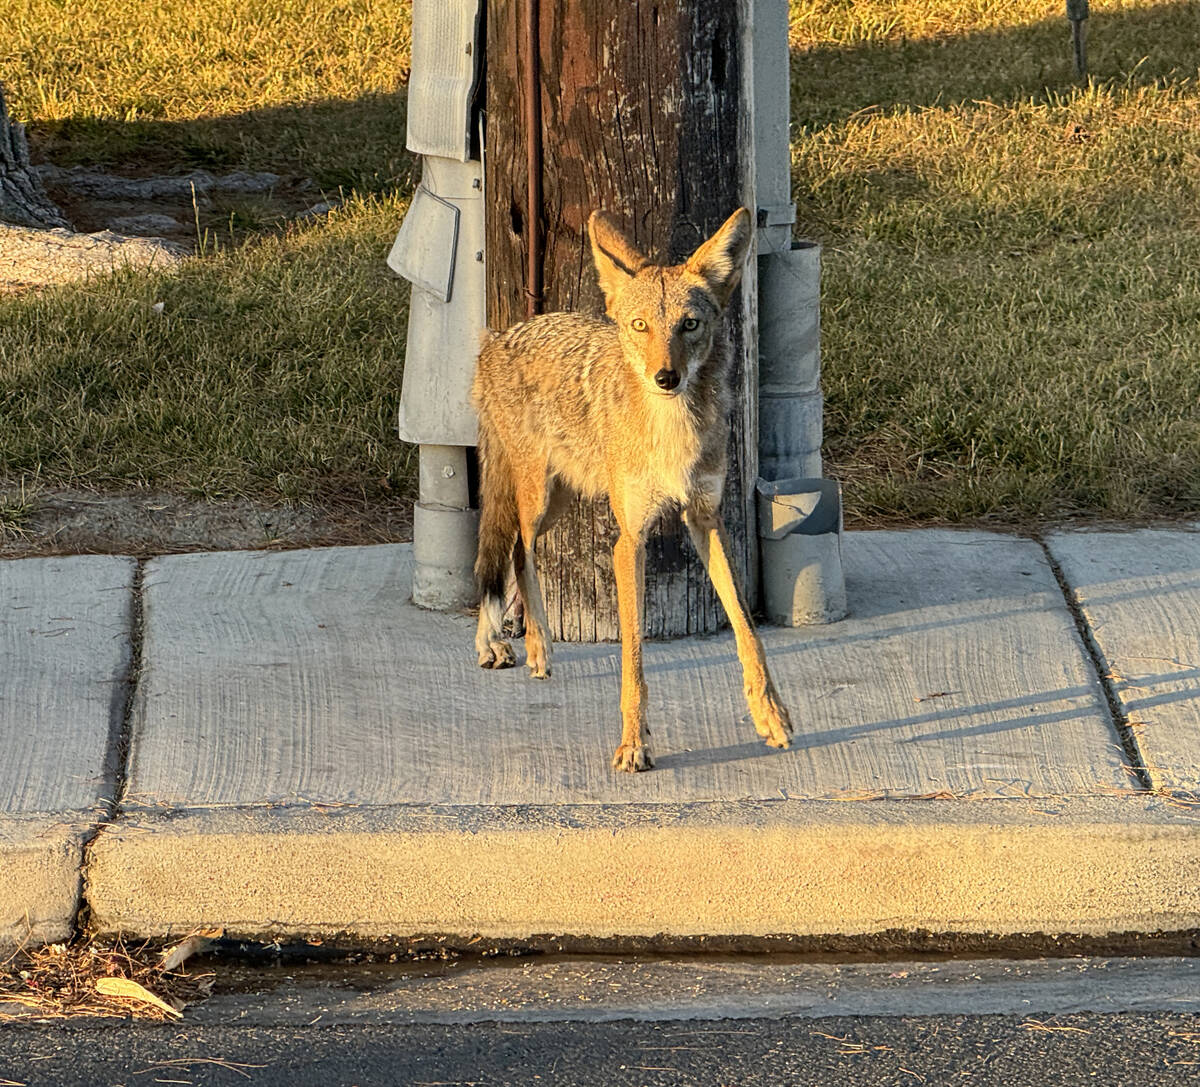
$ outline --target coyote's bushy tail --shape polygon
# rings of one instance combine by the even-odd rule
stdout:
[[[518,514],[512,466],[507,455],[485,421],[481,418],[478,440],[481,486],[478,552],[474,570],[482,607],[489,601],[504,601],[509,566],[519,530]]]

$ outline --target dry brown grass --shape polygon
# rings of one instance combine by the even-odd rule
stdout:
[[[0,966],[0,1021],[18,1019],[49,1019],[114,1017],[163,1022],[176,1021],[187,1006],[205,999],[211,991],[214,974],[188,972],[159,945],[148,943],[128,944],[119,939],[114,941],[48,945],[37,949],[21,949]]]

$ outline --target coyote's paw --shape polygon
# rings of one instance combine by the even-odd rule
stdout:
[[[621,744],[617,749],[612,760],[612,767],[619,771],[632,773],[644,770],[652,769],[654,764],[647,748],[642,745]]]
[[[551,651],[549,639],[539,636],[538,630],[530,629],[525,638],[525,644],[526,663],[529,669],[530,678],[534,679],[545,680],[549,678],[551,673]]]
[[[515,655],[510,645],[502,641],[496,640],[488,643],[487,647],[478,651],[478,663],[480,667],[487,669],[500,669],[514,666],[516,662]]]
[[[789,714],[772,689],[768,689],[761,697],[751,702],[751,713],[757,733],[764,738],[768,747],[785,748],[790,746],[789,737],[793,730]]]

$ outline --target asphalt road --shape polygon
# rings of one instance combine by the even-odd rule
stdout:
[[[293,1087],[383,1084],[440,1085],[566,1084],[584,1086],[703,1084],[759,1085],[808,1084],[878,1087],[969,1083],[978,1087],[1036,1084],[1189,1085],[1200,1083],[1200,1015],[1160,1014],[1081,1014],[1041,1020],[1007,1016],[960,1016],[582,1023],[259,1026],[153,1027],[139,1026],[9,1025],[0,1036],[0,1082],[54,1087],[169,1084]]]
[[[615,1085],[936,1085],[1190,1085],[1200,1084],[1200,960],[1151,958],[879,963],[812,963],[760,956],[734,959],[660,958],[535,959],[505,964],[466,961],[370,967],[345,966],[250,968],[227,962],[195,964],[216,977],[216,995],[185,1010],[181,1022],[159,1026],[115,1020],[13,1020],[0,1027],[0,1087],[88,1087],[251,1084],[255,1087],[343,1087],[389,1084],[433,1086],[518,1084]]]

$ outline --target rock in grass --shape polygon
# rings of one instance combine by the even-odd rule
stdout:
[[[303,220],[323,217],[340,207],[340,203],[327,202],[323,201],[309,207],[295,215],[295,219],[299,220]]]

